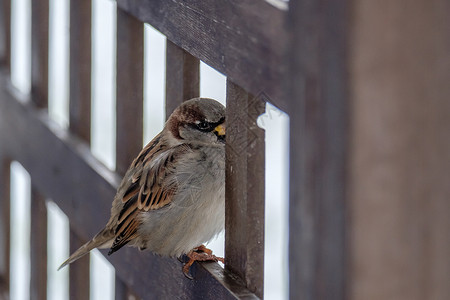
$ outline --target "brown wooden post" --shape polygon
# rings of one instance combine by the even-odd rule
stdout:
[[[31,100],[39,108],[44,109],[48,109],[48,62],[49,20],[49,0],[39,0],[37,1],[32,1],[32,31],[31,42],[32,46],[31,77]],[[47,215],[45,199],[36,189],[32,182],[31,198],[30,231],[31,238],[30,243],[30,257],[31,273],[30,280],[30,299],[45,299],[47,296]]]
[[[144,58],[143,51],[144,25],[137,19],[122,10],[118,9],[117,12],[117,84],[116,111],[117,121],[116,130],[117,134],[116,141],[116,168],[117,172],[124,175],[132,161],[138,154],[142,148],[143,132],[143,88]]]
[[[116,115],[117,119],[116,132],[116,170],[122,177],[133,160],[138,154],[142,148],[143,132],[143,87],[144,65],[144,24],[132,16],[120,9],[117,9],[117,79]],[[122,279],[116,276],[115,289],[116,299],[129,299],[131,292]]]
[[[234,83],[227,81],[227,108],[226,179],[226,221],[225,242],[226,268],[241,277],[246,283],[247,287],[259,297],[263,298],[264,260],[264,207],[265,185],[265,152],[264,131],[256,125],[256,118],[265,111],[265,103],[250,94]]]
[[[6,156],[6,154],[0,151],[0,236],[0,298],[9,299],[10,272],[10,165],[11,161]],[[5,69],[8,74],[10,72],[11,44],[11,14],[11,0],[0,0],[0,67]]]
[[[38,107],[47,108],[48,98],[48,57],[49,53],[48,49],[49,39],[49,0],[33,0],[31,3],[32,14],[31,31],[31,46],[32,50],[31,53],[32,58],[31,65],[31,93],[34,101]]]
[[[287,112],[290,116],[290,198],[289,249],[290,299],[345,299],[347,275],[346,270],[346,206],[347,184],[346,169],[348,141],[348,68],[347,63],[348,1],[336,2],[330,1],[320,2],[307,0],[305,1],[290,1],[289,6],[289,28],[292,32],[288,57],[289,72],[286,77],[289,103]]]
[[[200,79],[199,60],[168,40],[167,39],[166,54],[166,118],[170,116],[174,109],[184,101],[194,98],[199,96],[199,83]]]
[[[11,161],[4,155],[6,154],[0,152],[0,199],[2,199],[0,202],[0,298],[9,299],[10,274],[10,165]]]
[[[11,48],[11,14],[10,16],[11,8],[11,0],[0,0],[0,67],[4,67],[9,74],[10,70]]]
[[[38,300],[47,298],[47,215],[46,200],[36,189],[32,184],[31,193],[31,211],[30,234],[31,239],[30,244],[30,262],[31,266],[30,285],[30,298]]]
[[[71,131],[75,132],[85,141],[89,143],[90,139],[91,109],[91,22],[91,6],[92,4],[90,0],[81,0],[73,1],[70,1],[70,57],[69,61],[70,75],[70,89],[69,100],[70,104],[69,115],[69,120]]]
[[[70,131],[79,137],[88,144],[90,144],[91,108],[91,0],[80,0],[78,1],[70,1],[70,53],[69,64],[70,64],[69,125]],[[69,291],[71,299],[88,299],[89,295],[90,281],[89,277],[90,271],[90,259],[88,254],[69,267],[70,284]],[[77,234],[71,228],[70,233],[70,252],[72,253],[86,241],[81,240]]]

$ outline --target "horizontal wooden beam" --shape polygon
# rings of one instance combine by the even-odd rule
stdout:
[[[198,0],[188,1],[174,0],[170,1],[164,0],[140,1],[128,0],[117,0],[118,7],[133,15],[142,21],[148,23],[163,33],[172,42],[227,76],[231,80],[238,83],[246,90],[256,95],[263,92],[270,98],[270,102],[283,110],[287,110],[287,101],[284,95],[285,87],[282,80],[286,70],[285,55],[285,47],[287,39],[286,30],[284,30],[285,12],[274,7],[264,1],[256,0],[238,1]]]
[[[20,162],[29,173],[35,186],[40,192],[53,199],[68,216],[71,222],[72,228],[82,239],[86,240],[91,237],[105,225],[108,219],[112,200],[120,179],[116,173],[110,171],[93,157],[86,143],[73,136],[53,123],[43,111],[39,110],[29,101],[16,101],[17,91],[13,90],[6,75],[0,69],[0,139],[2,143],[2,153]],[[192,270],[195,280],[186,279],[181,271],[181,265],[177,259],[159,257],[147,252],[141,252],[136,249],[126,247],[108,258],[116,269],[116,274],[139,296],[144,298],[150,294],[157,298],[172,298],[174,291],[179,291],[179,299],[207,298],[234,299],[238,298],[257,299],[255,295],[251,293],[237,280],[215,263],[206,263],[199,267],[195,264]]]

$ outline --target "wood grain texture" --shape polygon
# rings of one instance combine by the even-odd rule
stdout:
[[[407,6],[394,2],[384,5],[370,1],[356,1],[353,11],[351,45],[353,54],[351,62],[352,126],[352,158],[350,166],[352,185],[349,201],[351,209],[351,278],[350,299],[450,299],[450,184],[450,65],[449,2],[444,0],[426,1],[410,1]]]
[[[226,269],[235,273],[243,279],[249,289],[259,297],[263,299],[264,273],[264,210],[265,188],[265,150],[264,131],[256,125],[256,118],[265,112],[265,103],[258,98],[253,96],[235,84],[227,80],[227,116],[226,171],[226,188],[225,249]]]
[[[290,101],[288,111],[290,118],[290,188],[289,253],[290,299],[344,299],[346,295],[347,274],[346,207],[346,200],[348,183],[346,173],[348,150],[348,127],[349,111],[348,96],[347,33],[349,29],[347,22],[349,4],[345,1],[337,3],[332,1],[316,2],[318,1],[290,1],[289,20],[289,28],[293,28],[292,40],[289,46],[290,52],[290,77],[286,78]]]
[[[47,299],[47,215],[46,200],[44,196],[37,191],[32,183],[31,193],[31,197],[30,246],[30,299],[36,300]]]
[[[10,72],[11,54],[11,0],[0,0],[0,67],[4,68],[8,73]]]
[[[90,291],[90,256],[89,254],[77,260],[77,262],[70,265],[69,268],[69,295],[70,299],[89,299]],[[73,253],[75,251],[87,241],[81,238],[71,230],[70,233],[70,253]]]
[[[109,218],[111,203],[120,180],[117,174],[109,170],[95,159],[84,142],[50,122],[47,115],[40,112],[31,104],[17,101],[12,94],[12,88],[8,83],[6,75],[0,75],[0,136],[2,140],[2,153],[10,155],[27,169],[37,188],[54,200],[59,207],[66,213],[71,222],[71,229],[84,241],[93,236],[104,226]],[[107,257],[115,268],[117,275],[137,296],[158,299],[170,299],[175,295],[180,299],[206,299],[210,298],[231,299],[243,298],[253,299],[257,297],[236,280],[235,276],[222,269],[215,263],[195,264],[192,269],[195,280],[187,280],[181,272],[181,265],[177,259],[159,257],[147,252],[141,252],[134,248],[124,247],[118,253]],[[96,216],[91,218],[85,216]]]
[[[70,71],[69,104],[69,124],[71,131],[79,136],[85,142],[90,143],[91,107],[91,53],[92,49],[91,34],[91,30],[92,19],[91,15],[92,5],[91,0],[79,0],[75,1],[70,1],[70,44],[69,67]]]
[[[33,96],[33,101],[41,108],[47,108],[48,104],[48,79],[49,33],[49,0],[33,0],[31,3],[31,93]]]
[[[143,132],[143,87],[144,65],[144,56],[143,52],[144,44],[144,26],[141,22],[122,10],[118,9],[117,12],[117,73],[116,78],[117,82],[116,109],[116,169],[119,174],[124,174],[133,160],[138,154],[142,148]]]
[[[167,39],[166,50],[166,120],[174,110],[183,102],[192,98],[199,97],[200,93],[200,69],[199,60],[168,40]]]
[[[118,6],[132,14],[142,21],[150,24],[164,34],[172,42],[227,76],[234,82],[238,82],[242,87],[254,94],[264,91],[272,100],[275,105],[286,111],[287,100],[284,96],[283,78],[286,74],[285,53],[285,47],[287,39],[286,31],[284,30],[285,12],[277,9],[264,1],[255,0],[241,1],[212,0],[172,1],[163,0],[151,1],[117,0]]]

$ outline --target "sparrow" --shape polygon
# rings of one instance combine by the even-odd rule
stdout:
[[[108,255],[110,255],[126,245],[137,247],[142,250],[146,249],[161,256],[180,257],[187,254],[189,261],[181,268],[186,277],[193,279],[189,272],[190,266],[196,261],[204,261],[211,260],[224,262],[223,258],[217,257],[208,249],[203,244],[211,240],[224,229],[225,207],[225,107],[214,99],[202,98],[195,98],[182,103],[177,107],[168,119],[162,131],[145,146],[131,164],[120,184],[112,204],[111,216],[105,227],[89,241],[79,248],[60,266],[58,270],[80,258],[95,248],[110,249]]]

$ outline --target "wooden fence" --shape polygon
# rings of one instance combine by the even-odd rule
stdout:
[[[46,211],[43,198],[51,196],[69,217],[71,229],[70,246],[72,251],[104,225],[120,177],[140,148],[142,139],[143,63],[143,23],[149,23],[167,36],[166,91],[167,115],[182,101],[199,95],[199,59],[227,76],[227,120],[235,120],[227,124],[226,211],[225,270],[214,263],[195,266],[195,281],[188,280],[181,274],[179,262],[126,248],[108,258],[116,270],[116,299],[125,299],[130,293],[142,298],[180,299],[250,299],[263,297],[264,219],[264,143],[262,130],[255,126],[256,118],[263,111],[265,98],[252,95],[268,95],[271,102],[290,115],[290,188],[289,265],[290,299],[448,299],[450,295],[449,231],[450,109],[450,69],[449,6],[445,0],[434,0],[433,4],[411,1],[407,7],[398,2],[387,5],[372,1],[291,1],[288,9],[279,9],[261,0],[170,0],[117,0],[117,101],[116,172],[110,171],[96,160],[89,151],[91,91],[91,0],[70,1],[70,125],[67,131],[53,125],[46,112],[48,97],[48,0],[32,0],[32,86],[30,95],[19,95],[10,84],[11,2],[0,0],[0,227],[0,292],[9,295],[9,167],[12,160],[19,161],[30,174],[32,183],[31,292],[32,299],[46,299]],[[72,299],[89,299],[89,262],[86,258],[70,267],[70,294]],[[242,155],[235,155],[235,149],[243,150]]]

